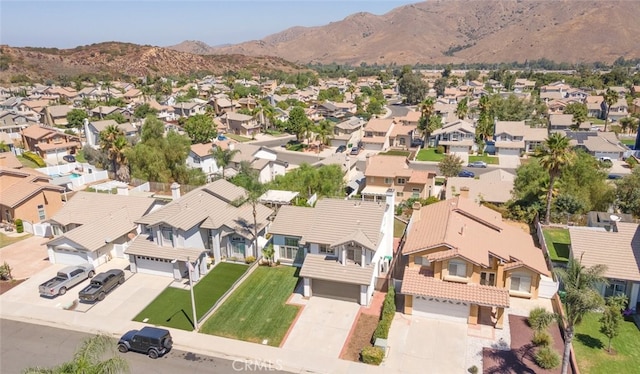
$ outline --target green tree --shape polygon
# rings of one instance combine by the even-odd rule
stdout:
[[[565,309],[564,319],[565,333],[564,352],[562,364],[562,373],[566,374],[569,366],[570,353],[576,325],[580,324],[583,318],[586,314],[599,308],[603,305],[603,299],[597,289],[597,285],[601,283],[606,284],[606,279],[603,275],[607,268],[603,265],[597,265],[587,268],[582,265],[580,260],[574,258],[570,258],[566,269],[560,268],[555,268],[554,271],[559,278],[564,286],[566,294],[564,303]]]
[[[97,335],[85,340],[80,348],[76,351],[72,360],[61,364],[53,368],[46,368],[38,367],[28,368],[23,371],[24,374],[44,374],[48,373],[52,374],[56,373],[93,374],[111,373],[115,374],[122,373],[128,373],[130,369],[126,360],[117,354],[115,349],[116,345],[114,340],[110,336],[104,335]]]
[[[250,164],[246,161],[242,161],[241,163],[239,172],[235,179],[246,191],[245,196],[235,203],[238,205],[241,204],[248,204],[252,207],[254,247],[256,252],[258,251],[258,234],[257,211],[258,206],[260,203],[260,198],[268,189],[268,185],[261,183],[259,179],[259,175],[257,171],[251,168]]]
[[[220,168],[221,172],[222,178],[225,178],[224,170],[231,162],[235,155],[241,152],[237,149],[232,149],[228,148],[224,149],[216,145],[211,151],[212,154],[216,162],[217,167]]]
[[[608,338],[608,352],[611,353],[612,349],[611,347],[613,338],[617,337],[619,334],[621,324],[623,320],[622,313],[621,315],[622,310],[628,301],[626,295],[622,294],[613,296],[607,297],[605,307],[599,321],[601,323],[600,332]]]
[[[193,144],[198,144],[210,142],[217,136],[217,130],[212,119],[205,114],[197,114],[186,119],[186,123],[183,128],[190,138]]]
[[[588,112],[587,109],[586,104],[574,102],[567,104],[563,113],[566,114],[573,114],[573,125],[574,129],[578,129],[580,124],[586,121]]]
[[[157,110],[151,107],[148,103],[144,103],[135,108],[134,113],[134,117],[140,119],[146,118],[150,115],[154,115],[154,117],[157,113]]]
[[[462,169],[463,161],[460,157],[453,153],[449,153],[439,162],[438,166],[441,173],[443,175],[447,178],[456,176],[460,173]]]
[[[115,112],[108,115],[103,119],[108,120],[113,120],[120,124],[127,122],[127,120],[121,112]]]
[[[272,262],[275,252],[273,245],[274,244],[269,244],[269,245],[263,248],[262,251],[263,256],[268,260],[268,263],[270,267],[272,263]]]
[[[287,131],[295,135],[297,140],[301,141],[305,133],[305,131],[308,127],[310,121],[306,115],[304,108],[297,106],[292,108],[289,114],[287,125]]]
[[[0,142],[0,152],[6,152],[10,151],[10,148],[8,144],[3,140],[1,141]]]
[[[570,148],[568,138],[558,133],[552,133],[545,141],[542,147],[538,147],[535,151],[534,155],[539,158],[540,165],[549,173],[549,184],[546,202],[545,224],[549,225],[550,221],[551,208],[553,189],[556,178],[560,175],[561,171],[573,161],[573,152]]]
[[[465,118],[467,116],[469,108],[468,107],[468,98],[464,97],[457,105],[456,112],[457,117],[461,120]]]
[[[108,125],[104,130],[100,132],[99,137],[99,141],[101,150],[107,154],[109,159],[111,163],[111,170],[115,173],[117,172],[118,168],[117,160],[119,151],[118,147],[121,143],[120,140],[116,146],[116,141],[120,138],[124,138],[124,132],[116,125]]]
[[[609,119],[609,115],[611,106],[615,104],[618,100],[619,96],[617,92],[609,88],[603,93],[603,97],[606,104],[606,114],[605,119],[604,130],[606,133]]]
[[[400,94],[405,95],[406,99],[406,103],[412,105],[416,104],[422,101],[426,96],[428,91],[428,87],[426,83],[422,80],[422,75],[413,73],[409,70],[409,72],[405,73],[400,79],[398,83],[398,87]]]
[[[635,167],[630,175],[628,175],[621,179],[615,181],[616,189],[616,203],[623,213],[630,213],[637,217],[640,217],[640,167]]]
[[[84,124],[84,120],[88,118],[88,115],[86,111],[82,109],[73,109],[67,113],[66,117],[68,124],[68,128],[74,128],[78,129],[82,134],[82,129]]]
[[[316,134],[316,140],[320,142],[320,150],[323,150],[324,145],[328,144],[328,142],[333,132],[334,124],[330,121],[325,119],[319,122],[314,129],[314,133]]]
[[[629,133],[629,129],[633,128],[634,126],[634,122],[635,124],[638,120],[637,118],[629,117],[623,117],[625,118],[621,118],[619,122],[622,129],[624,133]],[[637,129],[637,126],[634,127]]]

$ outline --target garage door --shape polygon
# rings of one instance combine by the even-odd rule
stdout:
[[[148,257],[140,256],[136,256],[137,271],[141,273],[173,277],[173,264],[169,260],[161,259],[157,259]]]
[[[341,283],[323,280],[313,279],[312,282],[312,296],[317,296],[349,301],[352,301],[358,303],[360,299],[360,285]]]
[[[519,156],[520,154],[520,149],[514,148],[499,148],[498,150],[498,154],[501,155],[505,156],[506,155]]]
[[[54,252],[55,263],[57,264],[76,265],[88,263],[87,256],[86,252],[77,251],[66,249],[55,249]]]
[[[469,303],[465,303],[449,300],[426,297],[414,296],[413,299],[413,315],[426,317],[434,319],[450,321],[454,322],[467,323],[467,319],[469,315]]]
[[[469,150],[469,147],[465,146],[451,146],[450,149],[450,153],[464,153],[468,154]]]

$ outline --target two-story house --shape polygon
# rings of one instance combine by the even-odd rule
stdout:
[[[131,123],[130,122],[119,124],[114,120],[109,120],[91,121],[87,120],[85,123],[84,128],[86,140],[86,144],[95,148],[100,148],[100,133],[110,126],[115,126],[122,131],[127,138],[132,139],[138,134],[138,128]]]
[[[549,272],[542,251],[535,246],[530,233],[502,221],[501,214],[460,196],[422,207],[417,203],[408,226],[406,241],[401,253],[406,258],[400,293],[404,295],[404,313],[444,320],[477,324],[482,315],[490,318],[496,328],[503,328],[505,310],[510,304],[510,297],[516,297],[534,299],[538,298],[542,283],[550,281]]]
[[[622,118],[629,116],[629,108],[626,100],[624,96],[619,98],[616,103],[612,104],[608,111],[608,117],[610,121],[618,121]]]
[[[235,112],[225,112],[221,117],[221,121],[224,123],[231,133],[239,135],[247,136],[251,137],[259,133],[261,126],[255,118],[251,116]]]
[[[396,194],[395,202],[398,203],[410,198],[418,198],[423,199],[432,196],[435,192],[435,173],[422,170],[415,170],[411,168],[407,159],[400,156],[374,155],[367,158],[365,172],[366,187],[361,192],[362,197],[367,200],[372,200],[377,201],[381,198],[385,197],[387,192],[390,188],[394,189]]]
[[[150,108],[156,111],[156,117],[162,120],[167,121],[172,121],[176,119],[175,112],[174,108],[171,106],[159,104],[156,100],[150,100],[148,103]]]
[[[301,267],[300,276],[303,280],[303,293],[305,297],[325,297],[356,302],[362,305],[369,305],[375,289],[380,289],[389,273],[389,266],[393,251],[394,191],[389,189],[385,201],[381,202],[335,199],[322,199],[317,202],[315,207],[282,206],[270,228],[277,261]]]
[[[371,118],[363,129],[364,135],[361,140],[364,149],[368,150],[383,151],[389,148],[390,142],[389,137],[393,129],[395,124],[393,119],[389,119]]]
[[[191,262],[198,271],[194,279],[206,271],[205,259],[207,255],[213,255],[217,264],[224,258],[242,260],[250,256],[258,259],[261,255],[261,250],[272,210],[261,204],[255,205],[259,248],[255,248],[253,206],[246,202],[246,191],[223,179],[220,179],[180,196],[180,186],[175,183],[172,187],[174,201],[144,216],[136,221],[141,227],[141,233],[125,251],[129,258],[132,272],[149,273],[181,279],[187,274],[187,262]]]
[[[238,151],[232,158],[228,166],[229,170],[225,169],[225,175],[233,175],[239,171],[243,161],[248,162],[252,169],[257,172],[260,183],[267,183],[273,181],[277,175],[285,175],[289,163],[278,159],[278,154],[273,150],[266,147],[258,146],[252,144],[229,142],[227,146],[232,151],[236,150]]]
[[[604,98],[599,95],[590,95],[583,100],[587,107],[587,116],[590,117],[602,119],[605,111],[605,107]]]
[[[438,129],[432,133],[428,143],[434,146],[443,146],[445,149],[445,153],[468,153],[475,148],[475,129],[471,123],[463,120],[456,120],[444,124],[442,128]]]
[[[190,151],[186,160],[187,165],[191,168],[201,169],[205,174],[209,180],[216,174],[220,173],[220,169],[217,164],[212,152],[214,145],[210,142],[208,143],[191,145]]]
[[[7,111],[3,111],[5,112],[0,112],[0,132],[8,134],[9,138],[13,140],[21,140],[21,131],[27,128],[32,125],[37,125],[38,121],[32,117]]]
[[[335,147],[343,145],[347,147],[351,144],[353,145],[357,145],[361,139],[363,127],[368,123],[359,117],[349,117],[351,118],[338,123],[334,127],[334,135],[331,141],[331,145]]]
[[[63,156],[69,154],[75,154],[77,150],[81,148],[80,138],[52,129],[54,128],[43,127],[39,125],[32,125],[22,131],[22,138],[25,148],[40,155],[43,159],[47,159],[56,164],[61,161]]]
[[[626,146],[622,145],[614,132],[584,131],[577,132],[575,131],[566,131],[565,134],[570,140],[570,145],[576,148],[581,148],[596,158],[607,157],[613,160],[621,159],[627,150]]]
[[[510,155],[519,156],[523,153],[528,153],[532,152],[539,146],[543,144],[548,135],[547,128],[537,128],[526,125],[524,121],[496,121],[495,126],[495,133],[494,137],[495,143],[496,155]]]
[[[52,126],[57,126],[62,127],[67,125],[68,123],[66,115],[74,108],[68,105],[55,105],[51,106],[47,106],[44,110],[44,114],[43,121],[45,125]]]
[[[199,114],[205,114],[205,106],[199,103],[195,102],[180,102],[182,103],[177,103],[173,105],[175,115],[182,117],[190,117]]]

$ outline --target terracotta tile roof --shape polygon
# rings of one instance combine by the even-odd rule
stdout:
[[[401,293],[417,296],[424,296],[471,303],[484,306],[509,307],[509,290],[490,286],[450,282],[435,279],[430,271],[420,267],[409,267],[405,269],[402,284]]]
[[[394,178],[397,177],[410,177],[414,171],[409,168],[409,164],[406,158],[399,156],[377,155],[373,155],[368,160],[365,171],[365,176],[384,177]]]
[[[12,207],[17,206],[38,193],[44,190],[52,190],[62,193],[65,188],[48,183],[50,178],[32,169],[28,168],[15,169],[4,167],[0,167],[0,204],[5,206]],[[5,174],[13,177],[3,178]],[[15,179],[16,176],[22,179]]]
[[[448,200],[425,206],[414,212],[407,229],[407,239],[403,249],[403,255],[415,253],[438,247],[446,247],[458,250],[458,255],[473,263],[486,267],[490,266],[489,257],[491,255],[507,261],[521,261],[528,267],[543,275],[548,275],[549,272],[541,250],[535,246],[531,235],[520,228],[509,225],[502,221],[500,214],[461,196]]]
[[[447,195],[455,193],[460,193],[462,187],[469,188],[468,197],[475,201],[484,201],[498,203],[504,203],[510,199],[514,184],[515,175],[507,172],[501,169],[497,169],[487,173],[481,174],[478,179],[458,177],[452,177],[447,180]]]
[[[13,169],[19,169],[23,167],[22,163],[18,160],[16,156],[11,152],[3,152],[1,153],[0,154],[0,167],[5,167]]]
[[[22,134],[26,137],[34,139],[39,139],[50,135],[56,131],[54,131],[46,128],[36,124],[34,124],[22,130]]]
[[[570,227],[571,250],[576,258],[582,257],[581,264],[588,267],[598,264],[602,264],[607,266],[605,277],[628,280],[640,281],[640,225],[626,222],[617,222],[617,231],[604,231],[583,227]]]
[[[410,179],[409,178],[408,183],[415,184],[425,184],[429,183],[429,180],[435,178],[436,174],[432,172],[416,170],[412,171]]]
[[[205,157],[211,155],[212,145],[211,141],[210,143],[195,144],[191,145],[191,151],[196,155],[200,157]]]
[[[81,145],[79,141],[66,141],[68,142],[56,143],[40,143],[36,145],[37,148],[43,151],[53,150],[54,149],[68,149],[74,147],[78,147],[80,149]]]
[[[399,124],[401,125],[395,125],[390,134],[391,137],[396,137],[399,135],[408,135],[412,132],[416,132],[417,126],[415,125],[405,125]]]
[[[385,119],[373,118],[368,121],[365,127],[365,131],[382,132],[387,133],[393,124],[393,119]]]

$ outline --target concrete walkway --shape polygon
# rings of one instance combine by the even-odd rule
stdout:
[[[11,266],[12,272],[13,279],[25,279],[30,277],[51,266],[48,257],[47,248],[45,243],[51,239],[36,236],[32,236],[17,242],[9,245],[0,249],[0,263],[6,262]],[[11,233],[10,237],[29,234],[15,234]]]

